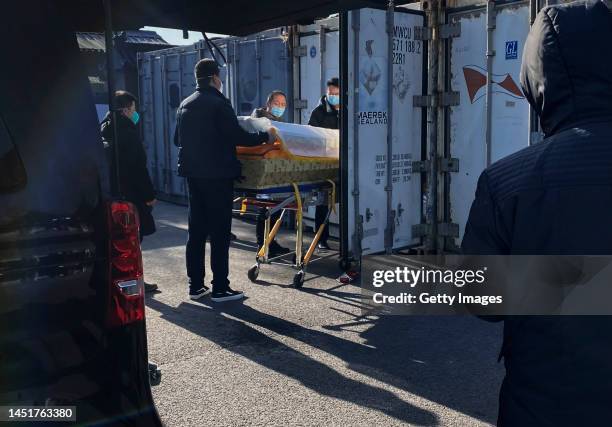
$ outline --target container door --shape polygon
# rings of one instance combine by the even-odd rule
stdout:
[[[163,102],[162,98],[163,86],[162,63],[160,55],[151,57],[151,75],[152,109],[153,139],[155,146],[154,154],[155,164],[159,179],[158,178],[159,187],[155,189],[162,193],[169,194],[168,180],[169,170],[164,147],[163,110]]]
[[[139,106],[140,110],[142,127],[143,143],[147,157],[147,164],[154,187],[157,191],[162,188],[161,174],[158,165],[156,149],[155,137],[153,87],[153,73],[152,68],[153,60],[153,56],[149,55],[141,54],[138,71],[139,75]]]
[[[348,36],[348,70],[349,92],[348,119],[348,207],[348,230],[349,248],[355,257],[406,247],[420,242],[412,236],[412,226],[421,222],[421,183],[420,174],[412,174],[412,161],[421,160],[423,125],[421,109],[413,106],[413,97],[423,94],[424,43],[414,39],[414,27],[423,27],[424,21],[423,14],[398,12],[394,15],[393,52],[388,52],[387,11],[374,9],[363,9],[349,13]],[[387,136],[390,130],[392,139],[391,161],[389,165]],[[389,84],[392,88],[392,110],[388,106]],[[393,68],[393,81],[389,83],[388,74],[389,63]],[[391,175],[391,196],[386,190]],[[385,230],[390,230],[386,241]],[[393,124],[389,126],[390,116]]]
[[[339,77],[339,31],[326,29],[323,50],[321,44],[320,27],[316,34],[311,34],[300,37],[300,46],[306,47],[306,55],[300,58],[300,93],[299,98],[306,101],[306,108],[301,109],[300,117],[295,120],[301,124],[308,124],[312,110],[317,107],[323,94],[326,92],[326,82],[333,77]]]
[[[287,95],[287,107],[284,120],[288,122],[293,122],[293,105],[291,93],[290,76],[290,69],[288,55],[288,47],[282,38],[279,37],[260,39],[259,46],[261,50],[261,62],[260,69],[261,73],[260,88],[262,103],[262,108],[267,100],[268,94],[275,90],[280,90]]]
[[[461,24],[461,36],[451,40],[450,55],[450,85],[452,90],[460,93],[460,105],[450,108],[450,156],[459,159],[459,172],[451,174],[448,202],[451,221],[459,225],[460,236],[456,243],[458,246],[463,236],[471,205],[474,199],[478,177],[486,167],[486,96],[487,76],[486,61],[487,13],[481,9],[451,15],[451,21]],[[520,88],[519,77],[523,47],[529,30],[529,6],[523,3],[500,7],[496,11],[496,27],[494,34],[493,86],[491,161],[496,161],[527,146],[529,138],[529,107]]]
[[[261,69],[260,59],[256,47],[258,41],[252,40],[248,40],[239,42],[236,47],[236,61],[237,65],[236,69],[237,73],[236,79],[237,90],[236,97],[237,101],[235,107],[236,112],[238,116],[250,115],[254,109],[260,107],[262,102],[259,90],[259,84]]]

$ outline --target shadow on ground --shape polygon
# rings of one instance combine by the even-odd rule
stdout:
[[[366,340],[365,345],[345,339],[324,331],[306,328],[294,323],[259,311],[245,304],[229,304],[221,306],[213,304],[182,303],[175,308],[154,299],[147,299],[149,307],[161,313],[162,318],[252,361],[296,380],[317,393],[379,411],[404,422],[414,425],[438,425],[435,414],[413,406],[386,390],[351,379],[257,330],[253,325],[267,329],[274,334],[292,338],[343,360],[350,369],[361,374],[438,403],[489,423],[494,423],[495,419],[490,407],[495,407],[497,391],[491,388],[491,384],[497,384],[498,376],[482,371],[482,364],[490,366],[495,350],[496,342],[487,343],[478,338],[480,330],[490,326],[475,319],[454,317],[403,317],[393,316],[377,318],[357,317],[353,323],[323,326],[329,331],[346,329],[366,323],[371,326],[359,335]],[[355,305],[355,294],[345,294],[337,289],[310,291],[323,297],[344,298],[347,304]]]

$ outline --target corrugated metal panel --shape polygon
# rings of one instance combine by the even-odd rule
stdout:
[[[168,43],[159,35],[154,31],[125,31],[120,33],[117,37],[122,38],[128,43],[133,44],[141,44],[164,45],[168,45]]]
[[[93,33],[77,32],[76,35],[80,50],[85,51],[90,51],[105,52],[105,41],[103,33]]]
[[[128,44],[154,45],[163,46],[168,44],[163,38],[153,31],[125,31],[116,35],[115,37]],[[105,37],[103,33],[83,32],[77,32],[76,34],[79,47],[82,51],[88,51],[105,52],[106,48],[105,41]]]

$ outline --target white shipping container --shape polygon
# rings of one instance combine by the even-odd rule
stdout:
[[[452,39],[450,49],[450,89],[460,93],[460,105],[450,108],[450,156],[459,159],[459,173],[451,173],[448,201],[451,221],[459,225],[460,235],[455,244],[459,244],[464,233],[470,207],[474,199],[478,177],[487,166],[486,141],[487,35],[487,13],[485,8],[449,14],[449,22],[461,24],[461,36]],[[520,88],[520,69],[524,44],[530,28],[528,3],[515,3],[496,7],[495,27],[493,31],[493,47],[495,54],[492,61],[491,148],[491,162],[494,162],[527,146],[529,139],[529,106]]]
[[[355,257],[409,246],[420,242],[412,234],[412,226],[421,222],[421,175],[412,173],[412,161],[421,160],[423,127],[422,109],[412,105],[414,96],[423,94],[424,43],[414,38],[414,28],[424,26],[424,17],[419,11],[394,12],[392,52],[389,51],[387,27],[387,11],[375,9],[362,9],[349,13],[348,70],[349,101],[348,106],[348,181],[348,231],[349,247]],[[391,174],[391,216],[388,210],[387,174]],[[388,146],[387,137],[390,130],[392,139],[391,169],[388,168]],[[385,231],[390,226],[392,230],[392,243],[385,242]],[[392,109],[388,105],[389,84],[392,85]],[[392,82],[389,81],[389,66],[392,66]]]

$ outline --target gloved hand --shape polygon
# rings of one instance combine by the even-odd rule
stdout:
[[[274,127],[272,127],[267,131],[268,135],[268,143],[271,144],[278,140],[279,139],[278,130]]]

